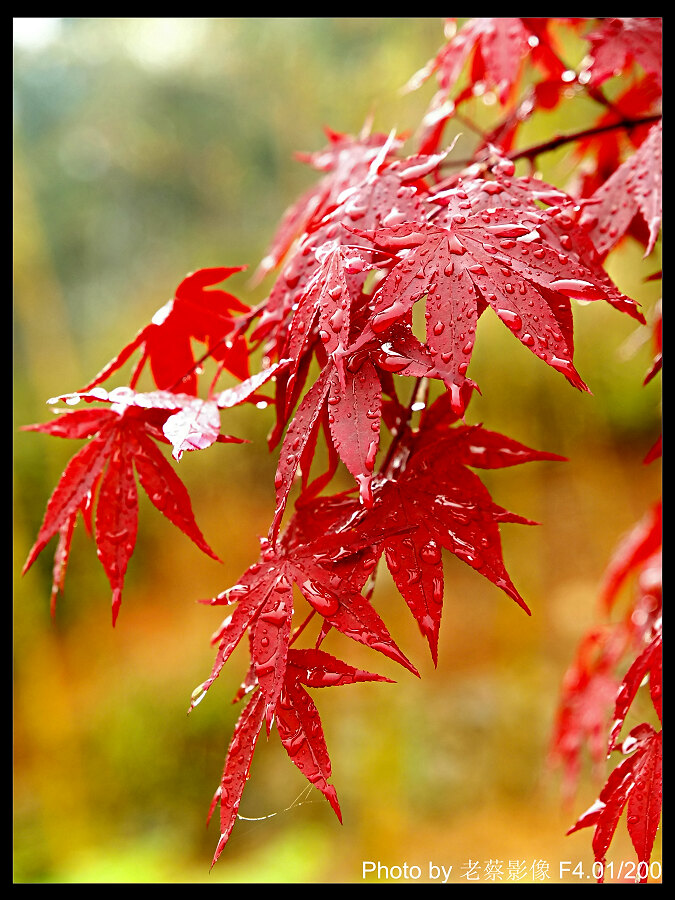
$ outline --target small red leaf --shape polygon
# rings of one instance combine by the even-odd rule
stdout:
[[[98,495],[95,536],[98,556],[103,566],[113,591],[112,614],[114,625],[118,615],[125,575],[129,559],[133,553],[137,534],[138,502],[131,454],[123,432],[118,430],[111,448],[112,454],[106,470],[101,479]]]
[[[310,389],[305,395],[285,436],[282,446],[275,478],[276,500],[276,509],[270,532],[270,538],[276,537],[298,465],[300,455],[305,445],[309,441],[323,409],[330,383],[329,378],[333,368],[332,363],[326,366]]]
[[[650,231],[644,256],[650,255],[660,231],[662,214],[662,164],[661,160],[662,132],[661,121],[650,128],[648,135],[636,152],[623,163],[592,196],[593,203],[582,216],[580,223],[589,233],[598,253],[605,255],[615,246],[627,232],[634,217],[639,214]]]
[[[634,17],[619,18],[607,17],[588,36],[591,46],[590,52],[591,60],[589,68],[592,85],[599,86],[612,76],[621,75],[632,60],[636,61],[661,84],[662,70],[662,19],[657,17],[652,18]]]
[[[367,507],[372,505],[372,493],[370,487],[379,441],[381,398],[381,386],[376,370],[367,359],[354,374],[348,370],[344,372],[344,385],[341,384],[338,372],[334,371],[331,376],[328,398],[328,419],[336,450],[348,469],[358,482],[362,501]]]
[[[616,697],[614,712],[614,722],[609,736],[608,755],[613,749],[622,727],[629,709],[645,677],[653,673],[656,675],[655,682],[659,692],[652,692],[657,712],[661,719],[661,692],[660,687],[662,640],[660,631],[637,657],[632,664],[624,677]]]
[[[601,599],[606,609],[610,609],[614,604],[621,587],[630,575],[638,572],[640,567],[656,552],[660,549],[662,542],[662,508],[660,500],[621,540],[612,557],[606,570],[601,593]]]
[[[656,732],[647,724],[636,726],[622,745],[623,752],[633,754],[621,762],[611,773],[597,800],[578,820],[567,833],[571,834],[585,827],[594,827],[593,846],[596,862],[604,864],[606,854],[614,835],[624,808],[628,805],[627,827],[640,862],[649,863],[654,840],[661,812],[662,793],[661,780],[661,732]],[[639,880],[644,882],[648,879],[645,873]],[[601,883],[604,879],[602,874],[597,880]]]
[[[276,580],[274,586],[256,618],[251,630],[251,653],[256,676],[265,700],[265,715],[268,735],[271,728],[281,691],[285,673],[293,610],[292,584],[282,573]]]
[[[316,649],[290,649],[288,656],[288,680],[296,680],[312,688],[320,688],[369,681],[375,681],[392,682],[389,678],[357,669],[322,650]]]
[[[262,693],[257,692],[251,698],[237,721],[226,759],[219,789],[214,799],[220,806],[220,836],[211,866],[215,864],[226,844],[236,820],[242,794],[248,777],[253,755],[263,722],[265,706]]]
[[[331,775],[331,766],[319,715],[313,700],[301,685],[296,681],[287,684],[282,694],[277,714],[277,728],[283,745],[292,761],[303,774],[329,801],[339,821],[343,822],[335,788],[327,783]]]
[[[141,484],[154,506],[185,534],[205,553],[218,562],[219,558],[207,543],[195,521],[190,498],[186,488],[160,450],[144,432],[141,428],[135,428],[133,434],[137,451],[134,455],[134,464]]]
[[[194,395],[197,389],[196,362],[191,343],[193,338],[205,343],[209,352],[214,353],[233,330],[235,322],[233,312],[247,313],[250,309],[227,291],[206,289],[247,268],[246,266],[205,268],[189,274],[179,285],[173,298],[156,312],[151,323],[141,330],[135,337],[81,392],[87,391],[106,380],[123,365],[136,349],[143,347],[143,354],[130,385],[134,386],[146,361],[148,360],[157,388],[170,390],[176,388],[183,392]]]
[[[58,484],[48,502],[43,522],[36,540],[23,567],[24,575],[51,538],[55,534],[65,525],[84,501],[105,465],[114,436],[113,428],[105,425],[104,428],[73,456],[64,471]]]

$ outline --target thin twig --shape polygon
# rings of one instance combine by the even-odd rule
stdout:
[[[405,418],[397,422],[396,428],[396,432],[389,447],[385,458],[380,468],[380,473],[386,473],[404,436],[408,430],[408,424],[412,415],[413,410],[412,408],[417,396],[419,388],[424,378],[420,376],[415,379],[413,391],[407,408]]]
[[[289,647],[294,643],[296,639],[300,636],[316,613],[316,610],[312,609],[311,611],[302,623],[298,627],[294,632],[289,641]]]
[[[523,158],[531,160],[541,154],[553,151],[566,144],[592,137],[615,130],[622,129],[629,130],[644,125],[654,124],[662,119],[661,113],[634,119],[622,119],[616,122],[592,127],[556,137],[532,146],[518,150],[512,150],[504,155],[513,162]],[[448,165],[459,168],[464,168],[473,164],[479,160],[475,158],[457,160],[448,160],[442,165]]]

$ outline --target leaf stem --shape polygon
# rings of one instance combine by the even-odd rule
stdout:
[[[396,430],[384,460],[380,468],[380,473],[384,475],[388,470],[394,458],[400,444],[404,436],[409,430],[408,424],[412,415],[413,409],[421,384],[425,379],[420,376],[416,377],[414,387],[406,411],[405,417],[398,421],[396,426]]]
[[[294,632],[289,641],[289,647],[293,645],[296,640],[302,633],[315,615],[317,610],[312,609],[305,619],[298,627]]]
[[[207,349],[193,364],[168,390],[172,393],[177,393],[181,385],[185,379],[190,377],[206,360],[210,358],[213,354],[221,345],[243,333],[249,328],[251,323],[263,311],[264,303],[257,307],[253,308],[245,315],[241,316],[237,324],[231,332],[229,332]],[[222,372],[222,365],[218,373]]]

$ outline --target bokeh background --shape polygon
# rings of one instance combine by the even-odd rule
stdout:
[[[65,588],[53,620],[49,613],[52,545],[24,578],[19,575],[53,487],[76,444],[20,430],[22,425],[50,418],[46,398],[81,387],[168,300],[185,273],[206,266],[258,265],[283,211],[317,176],[292,155],[324,147],[323,127],[356,134],[370,117],[376,130],[415,131],[435,86],[404,96],[399,89],[443,44],[442,20],[434,18],[91,18],[14,20],[14,882],[361,882],[363,861],[395,865],[453,864],[455,873],[469,860],[542,861],[557,882],[561,860],[591,866],[590,830],[566,837],[565,831],[596,797],[599,785],[586,766],[575,802],[562,804],[559,772],[547,769],[546,756],[561,680],[584,631],[601,617],[596,598],[604,567],[617,541],[660,493],[660,465],[641,462],[660,430],[659,381],[641,386],[653,354],[648,332],[603,303],[575,307],[577,368],[594,393],[583,395],[529,353],[493,317],[483,316],[471,373],[484,392],[472,402],[468,418],[533,446],[569,457],[567,463],[540,463],[482,474],[497,503],[541,523],[538,527],[506,526],[502,529],[506,567],[534,613],[530,619],[504,594],[454,558],[447,558],[445,608],[437,670],[385,569],[374,597],[395,638],[421,671],[421,681],[363,647],[331,637],[330,651],[398,681],[316,692],[345,822],[341,827],[319,792],[309,790],[275,738],[259,741],[236,827],[220,862],[208,872],[219,831],[204,822],[239,709],[230,702],[246,670],[246,648],[239,648],[202,704],[186,717],[191,691],[209,674],[214,653],[208,641],[222,614],[195,602],[230,586],[257,555],[258,535],[266,534],[273,505],[274,460],[264,442],[272,411],[254,410],[224,428],[252,440],[250,446],[220,445],[182,459],[178,472],[190,489],[198,524],[224,563],[209,560],[142,499],[139,535],[116,628],[110,626],[110,590],[90,539],[77,528]],[[658,249],[644,262],[640,246],[628,241],[608,259],[610,272],[622,290],[642,303],[649,320],[660,295],[660,284],[643,278],[659,269]],[[576,165],[566,149],[541,158],[543,176],[563,186]],[[582,126],[556,111],[527,126],[528,141]],[[255,287],[241,273],[227,287],[250,304],[264,298],[271,281]],[[621,826],[608,858],[635,858]],[[461,135],[455,153],[467,155],[471,132]],[[477,116],[493,115],[488,95]]]

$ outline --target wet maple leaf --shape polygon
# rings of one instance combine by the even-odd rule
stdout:
[[[63,586],[73,528],[78,514],[93,506],[94,496],[98,492],[94,536],[98,555],[112,589],[112,615],[114,624],[118,616],[127,565],[134,550],[137,532],[138,502],[135,473],[152,503],[205,553],[218,561],[196,524],[187,490],[152,439],[163,439],[155,413],[162,410],[146,410],[131,406],[123,409],[78,410],[62,414],[52,422],[27,426],[25,429],[67,438],[90,439],[70,460],[48,502],[43,522],[23,569],[24,575],[51,539],[58,533],[59,541],[56,551],[52,592],[52,608],[57,593]]]
[[[434,359],[435,377],[441,378],[450,392],[457,413],[463,413],[465,388],[476,386],[466,375],[474,345],[476,325],[481,301],[491,307],[507,328],[532,352],[563,374],[577,389],[588,390],[573,365],[571,343],[561,331],[561,322],[550,300],[573,297],[587,300],[610,299],[611,292],[605,279],[579,257],[571,257],[539,234],[538,227],[546,224],[546,218],[532,210],[494,207],[475,214],[445,213],[426,223],[385,227],[360,234],[370,240],[375,247],[398,253],[400,261],[390,269],[376,292],[368,324],[348,348],[352,354],[367,346],[377,346],[379,335],[410,312],[415,302],[426,297],[426,345]],[[571,315],[566,327],[571,335]]]
[[[373,163],[368,177],[325,217],[316,231],[306,236],[274,287],[259,327],[264,334],[276,331],[275,350],[292,360],[284,377],[277,381],[277,423],[269,439],[272,447],[280,438],[305,383],[311,357],[315,353],[322,372],[301,401],[283,443],[276,477],[277,503],[272,536],[276,533],[301,458],[306,470],[327,403],[332,447],[359,483],[364,503],[370,503],[370,474],[377,449],[378,418],[378,372],[442,378],[461,412],[475,384],[465,376],[472,350],[475,320],[489,304],[530,350],[563,373],[577,387],[588,390],[574,368],[571,298],[603,299],[641,320],[636,304],[618,292],[602,268],[588,236],[563,212],[572,199],[535,179],[509,179],[502,163],[501,181],[470,180],[468,192],[456,191],[457,204],[435,193],[426,209],[419,200],[426,195],[418,180],[437,167],[440,157],[417,156],[390,163],[383,158]],[[409,316],[413,303],[425,295],[428,316],[427,341],[421,345],[412,333]],[[377,253],[385,256],[380,283],[372,296],[362,294],[364,272],[376,266]],[[486,206],[496,193],[503,193],[509,208]],[[368,232],[353,226],[357,219],[383,225]],[[537,201],[562,204],[543,215]],[[453,278],[449,269],[470,249]],[[367,383],[370,403],[358,404]],[[400,292],[401,272],[406,269],[406,291]],[[358,428],[359,411],[371,417]],[[407,272],[419,260],[418,272]],[[332,359],[338,377],[330,375]]]
[[[258,267],[255,278],[259,281],[282,261],[297,238],[314,230],[323,217],[338,205],[341,194],[363,180],[367,174],[371,164],[386,143],[389,152],[400,147],[400,140],[393,145],[386,134],[365,134],[355,137],[325,129],[329,142],[328,147],[313,153],[297,153],[296,158],[308,163],[318,170],[327,173],[319,182],[304,193],[285,213],[265,256]]]
[[[585,211],[580,221],[581,226],[587,230],[598,252],[603,256],[614,248],[627,232],[634,218],[638,216],[644,221],[649,231],[645,255],[649,255],[653,249],[661,227],[662,209],[662,165],[661,161],[662,127],[660,120],[650,130],[647,136],[635,153],[624,162],[595,192],[590,199],[594,202]]]
[[[271,446],[275,444],[297,402],[305,382],[305,378],[312,355],[316,355],[322,369],[329,358],[347,345],[351,322],[352,290],[349,265],[354,253],[340,246],[339,241],[329,241],[316,250],[314,265],[315,269],[304,289],[299,294],[288,329],[283,350],[290,364],[277,388],[277,424],[270,438]]]
[[[578,277],[584,269],[591,271],[596,285],[602,285],[604,295],[594,299],[603,299],[619,311],[627,314],[643,325],[645,320],[636,302],[622,294],[606,272],[586,228],[582,223],[584,206],[563,190],[532,176],[515,176],[515,164],[496,147],[488,145],[485,152],[484,173],[461,178],[447,193],[439,187],[430,199],[445,206],[445,213],[434,220],[453,222],[455,215],[466,216],[468,211],[489,214],[495,207],[528,211],[538,222],[536,229],[542,241],[557,252],[560,264],[569,274],[576,266]],[[585,296],[563,291],[552,291],[539,284],[537,289],[550,305],[569,350],[573,353],[573,335],[571,307],[569,297],[590,300],[592,295]],[[548,209],[542,210],[541,204],[545,204]]]
[[[330,384],[330,375],[333,368],[332,364],[328,363],[304,396],[285,435],[280,452],[275,477],[276,507],[269,537],[274,540],[278,532],[287,501],[302,454],[306,447],[311,447],[315,433],[320,422]]]
[[[626,533],[619,543],[606,569],[600,596],[604,606],[608,610],[613,607],[622,586],[631,575],[638,574],[641,568],[660,551],[662,543],[662,504],[659,500],[630,531]]]
[[[175,296],[155,313],[150,324],[144,327],[80,392],[85,392],[106,380],[126,363],[136,350],[142,349],[142,354],[132,376],[130,387],[134,387],[144,366],[148,361],[157,388],[170,390],[179,387],[181,392],[194,395],[197,391],[196,362],[191,342],[193,338],[204,343],[209,353],[242,380],[248,376],[248,353],[242,337],[236,334],[228,343],[227,338],[235,329],[235,313],[248,313],[250,309],[230,293],[220,289],[208,289],[235,274],[244,270],[246,266],[199,269],[185,277],[176,290]]]
[[[559,80],[564,67],[552,47],[548,29],[549,20],[508,17],[477,17],[469,19],[458,31],[455,19],[448,19],[446,25],[447,42],[431,60],[408,81],[406,88],[411,91],[418,88],[436,73],[438,87],[422,122],[420,141],[420,152],[434,152],[439,146],[443,128],[461,102],[476,97],[475,86],[480,85],[482,94],[485,90],[494,90],[500,103],[506,106],[514,103],[526,62],[533,64],[548,78]],[[468,63],[470,68],[469,86],[459,93],[455,89]]]
[[[534,460],[562,460],[560,456],[533,450],[513,440],[478,426],[446,427],[457,419],[449,405],[448,395],[443,395],[428,411],[427,427],[402,442],[400,463],[374,478],[372,485],[373,503],[370,509],[342,498],[332,529],[330,520],[323,527],[325,552],[337,559],[348,559],[350,554],[372,548],[378,558],[383,552],[389,569],[428,644],[435,664],[444,593],[442,547],[448,550],[504,591],[529,614],[529,609],[510,579],[503,563],[499,527],[502,522],[534,524],[495,505],[481,481],[468,467],[500,468]],[[311,509],[314,515],[319,513],[320,499]],[[314,542],[319,549],[323,542]]]
[[[537,35],[530,24],[532,20],[512,17],[477,17],[469,19],[458,31],[454,20],[448,20],[446,25],[447,43],[425,67],[413,76],[409,83],[410,88],[421,86],[432,74],[437,73],[440,88],[449,93],[454,87],[468,60],[472,57],[471,80],[473,84],[480,82],[487,88],[494,88],[501,103],[506,104],[520,78],[523,63],[527,59],[542,67],[547,73],[562,71],[562,65],[545,40],[541,41],[542,27],[536,27]]]
[[[640,863],[645,864],[645,873],[639,879],[641,883],[646,883],[648,876],[648,866],[661,813],[662,795],[662,733],[645,723],[633,729],[620,747],[622,753],[630,755],[613,770],[594,804],[581,816],[567,834],[571,834],[586,827],[595,827],[592,844],[596,862],[604,864],[607,851],[612,840],[624,809],[627,813],[627,828]],[[604,881],[602,874],[598,882]]]
[[[247,780],[255,748],[263,723],[265,706],[262,692],[257,691],[249,700],[237,721],[229,747],[220,784],[212,800],[207,819],[208,823],[216,806],[220,805],[220,836],[211,865],[215,865],[227,842],[235,823],[244,787]]]
[[[645,76],[627,87],[625,91],[612,101],[612,108],[597,120],[597,131],[576,142],[572,150],[573,157],[580,163],[573,176],[575,196],[588,198],[619,168],[625,157],[625,148],[627,139],[634,149],[638,148],[649,132],[650,124],[635,125],[626,133],[619,129],[606,127],[616,122],[618,113],[626,120],[636,121],[655,115],[659,112],[662,93],[660,87],[652,76]]]
[[[155,438],[172,443],[174,459],[179,460],[186,450],[204,449],[217,441],[228,442],[242,442],[239,438],[220,434],[220,417],[217,403],[185,394],[177,394],[167,391],[158,391],[143,393],[124,387],[108,391],[95,386],[91,391],[64,395],[52,399],[65,401],[72,404],[81,400],[109,402],[113,411],[119,414],[130,408],[148,410],[148,422],[152,424]]]
[[[616,696],[614,711],[614,719],[609,736],[608,751],[613,749],[630,707],[645,679],[649,679],[650,693],[654,707],[661,721],[662,718],[662,635],[659,627],[651,640],[634,661],[626,673]]]
[[[218,648],[210,676],[194,692],[191,708],[200,702],[247,631],[250,635],[251,664],[265,700],[265,719],[269,733],[276,713],[286,672],[294,605],[292,589],[294,582],[312,610],[324,618],[330,627],[396,661],[417,675],[417,671],[397,646],[376,610],[360,592],[361,585],[344,576],[344,570],[320,555],[320,539],[307,544],[298,543],[297,532],[291,529],[274,546],[267,540],[261,541],[261,560],[250,566],[235,585],[207,602],[214,606],[236,603],[233,613],[227,616],[211,640]]]
[[[331,341],[330,317],[338,310],[330,307],[339,299],[342,321],[338,331],[344,332],[350,320],[349,309],[358,302],[370,267],[365,249],[356,251],[365,241],[344,226],[376,227],[383,223],[423,220],[424,211],[418,195],[425,186],[422,179],[436,167],[442,156],[422,157],[418,155],[402,160],[389,161],[387,154],[390,145],[384,144],[362,181],[343,191],[338,205],[302,237],[281,271],[267,299],[259,322],[251,335],[251,340],[266,340],[267,353],[275,358],[290,357],[296,360],[295,369],[288,373],[289,378],[294,376],[308,354],[316,351],[321,365],[325,364],[325,353],[319,330]],[[293,406],[298,390],[277,407],[281,414]],[[319,328],[317,314],[324,310],[323,327]],[[338,247],[353,251],[336,253]]]
[[[388,678],[356,668],[319,649],[290,649],[285,682],[281,695],[276,723],[282,743],[292,761],[308,780],[328,799],[340,822],[342,818],[335,788],[327,782],[331,775],[331,766],[320,718],[314,702],[305,687],[320,688],[372,681],[391,682]]]
[[[466,465],[492,467],[484,452],[486,443],[491,444],[493,436],[477,427],[471,430],[470,445],[477,449],[470,459],[460,451],[464,435],[458,433],[446,441],[439,440],[433,453],[412,453],[404,470],[398,478],[379,482],[374,490],[375,504],[368,520],[360,524],[361,535],[367,534],[369,527],[400,528],[400,533],[384,539],[385,558],[389,569],[428,643],[435,663],[444,591],[441,548],[445,548],[503,590],[529,614],[529,610],[507,573],[502,559],[499,522],[510,521],[531,524],[528,520],[513,516],[494,503],[479,478]],[[495,465],[511,465],[517,460],[513,460]],[[533,450],[530,459],[538,458]]]
[[[616,671],[617,663],[625,652],[628,640],[625,628],[608,626],[590,630],[579,645],[575,658],[564,675],[560,700],[556,714],[548,760],[551,765],[561,765],[563,773],[563,794],[566,802],[570,802],[575,794],[581,770],[583,751],[587,750],[597,776],[607,756],[607,733],[611,723],[611,711],[620,683]]]
[[[112,410],[121,413],[128,408],[148,410],[149,419],[155,429],[155,437],[168,441],[173,447],[172,454],[176,460],[180,460],[184,452],[205,449],[217,441],[224,443],[244,443],[244,439],[221,433],[220,410],[256,400],[258,389],[277,374],[288,363],[287,359],[271,365],[233,387],[223,390],[209,399],[203,399],[192,395],[164,390],[137,392],[129,387],[119,387],[109,391],[97,386],[85,391],[62,395],[49,402],[63,401],[72,404],[82,401],[110,402]],[[163,438],[158,435],[160,426]]]
[[[365,360],[355,372],[343,368],[339,370],[330,359],[302,400],[284,436],[275,477],[276,499],[276,510],[270,530],[270,540],[275,540],[300,461],[304,459],[307,472],[315,444],[317,431],[325,412],[327,416],[329,445],[357,481],[363,503],[367,506],[372,504],[371,482],[379,443],[382,386],[377,371],[369,360]]]
[[[624,74],[631,63],[636,62],[661,85],[662,71],[662,18],[629,17],[623,18],[608,17],[597,26],[587,37],[591,45],[590,50],[591,61],[589,67],[592,85],[599,86],[609,78]]]
[[[276,724],[281,742],[289,757],[303,775],[326,797],[340,822],[342,818],[335,787],[328,783],[331,776],[331,765],[321,721],[313,699],[305,688],[321,688],[372,681],[391,682],[386,677],[358,669],[319,649],[290,649],[276,720]],[[207,825],[217,806],[220,806],[220,836],[212,863],[212,867],[223,851],[236,821],[244,786],[248,779],[252,758],[264,719],[265,704],[263,691],[255,689],[237,722],[228,751],[220,784],[214,795],[207,817]]]
[[[593,643],[593,632],[581,643],[580,662],[567,673],[563,702],[559,710],[553,752],[566,766],[568,779],[575,779],[578,770],[579,738],[583,738],[584,709],[600,722],[604,715],[602,708],[588,707],[588,700],[603,701],[597,690],[610,675],[619,657],[629,649],[638,654],[609,698],[605,698],[606,709],[614,711],[607,741],[607,756],[612,752],[640,687],[648,681],[651,700],[660,721],[662,716],[661,539],[661,506],[658,502],[620,543],[608,567],[601,597],[607,611],[615,605],[619,591],[629,575],[637,576],[637,590],[622,621],[603,632],[611,641],[601,641],[601,651],[591,666],[586,648]],[[597,862],[603,863],[623,810],[627,807],[627,828],[638,857],[640,881],[645,881],[661,810],[661,734],[645,723],[634,727],[620,746],[622,753],[633,753],[611,773],[597,801],[578,820],[569,833],[594,825],[593,848]],[[596,759],[599,751],[597,728],[592,732],[586,727],[593,740],[591,751]]]

